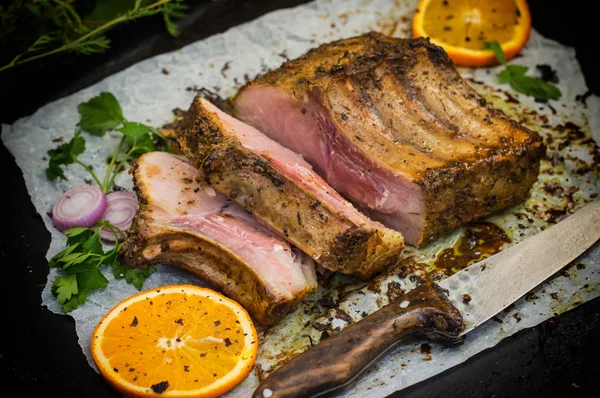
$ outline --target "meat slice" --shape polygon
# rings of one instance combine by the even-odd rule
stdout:
[[[241,122],[226,114],[204,99],[197,96],[178,128],[178,141],[183,152],[199,170],[199,178],[238,203],[254,216],[311,257],[325,268],[367,279],[387,265],[398,260],[404,246],[401,234],[367,218],[343,198],[320,177],[303,158],[270,139],[254,128]]]
[[[247,212],[210,187],[196,183],[197,169],[189,163],[185,157],[162,152],[151,152],[141,156],[133,166],[134,188],[139,198],[140,206],[119,253],[125,266],[144,268],[154,264],[178,266],[199,276],[245,307],[254,318],[264,325],[272,325],[293,309],[299,300],[317,287],[314,261],[253,220]]]
[[[396,39],[373,32],[323,45],[246,84],[233,99],[233,115],[304,157],[326,181],[374,218],[401,232],[409,245],[421,246],[461,225],[523,201],[537,178],[540,160],[546,150],[539,135],[510,120],[474,91],[459,75],[445,52],[425,39]]]

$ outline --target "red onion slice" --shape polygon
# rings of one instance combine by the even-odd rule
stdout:
[[[72,189],[66,192],[57,199],[53,205],[52,210],[52,219],[55,227],[61,231],[74,227],[90,227],[100,220],[107,206],[107,198],[100,189],[94,186],[83,185]]]
[[[108,220],[111,224],[119,229],[118,234],[119,240],[123,240],[126,236],[126,230],[131,226],[132,220],[138,209],[139,208],[137,196],[134,192],[124,191],[115,191],[106,195],[107,201],[107,207],[101,219],[104,220]],[[115,234],[108,228],[103,228],[100,233],[101,238],[107,241],[115,242]]]

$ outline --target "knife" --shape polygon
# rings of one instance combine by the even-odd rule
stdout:
[[[588,204],[564,220],[513,246],[468,267],[437,283],[426,282],[359,321],[350,325],[295,357],[274,371],[262,381],[254,392],[253,398],[312,397],[328,394],[336,390],[346,388],[353,384],[361,373],[387,352],[400,345],[418,339],[428,339],[450,345],[463,344],[466,334],[494,316],[581,255],[600,238],[600,200]]]

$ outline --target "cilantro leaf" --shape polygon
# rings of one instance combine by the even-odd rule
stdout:
[[[73,227],[63,232],[68,238],[68,244],[72,244],[76,242],[82,242],[86,240],[91,236],[92,232],[91,228],[81,227]]]
[[[87,298],[87,293],[86,291],[82,291],[77,294],[72,296],[69,300],[67,300],[63,303],[62,304],[63,310],[66,312],[70,312],[74,310],[85,303]]]
[[[59,261],[64,257],[72,253],[79,245],[79,243],[75,243],[66,247],[64,250],[54,256],[49,262],[49,267],[51,268],[55,268],[59,266]]]
[[[130,269],[122,266],[119,261],[118,252],[121,246],[119,242],[110,250],[105,252],[100,237],[100,231],[106,227],[115,228],[107,221],[103,221],[91,228],[84,228],[78,227],[69,229],[63,232],[67,235],[67,247],[52,258],[49,263],[50,267],[61,269],[62,275],[56,277],[53,283],[52,292],[66,313],[72,311],[86,302],[88,293],[98,289],[107,288],[108,282],[102,271],[102,267],[110,267],[117,278],[123,278],[129,283],[141,290],[146,279],[155,271],[156,267],[150,267],[144,270]]]
[[[97,289],[106,288],[108,284],[108,281],[99,268],[95,267],[86,270],[77,274],[77,280],[81,290],[83,291],[90,292]]]
[[[152,128],[141,123],[125,121],[120,129],[116,129],[125,136],[127,142],[131,148],[129,153],[131,157],[137,158],[144,153],[154,151],[154,145],[152,137]]]
[[[51,181],[56,179],[57,178],[64,179],[62,180],[67,180],[63,170],[59,165],[55,163],[50,160],[49,165],[46,171],[47,178],[51,180]]]
[[[92,255],[92,253],[87,253],[73,252],[58,259],[57,263],[62,263],[61,268],[64,270],[68,269],[75,274],[77,268],[70,268],[71,266],[82,263],[88,260]]]
[[[117,262],[112,264],[112,268],[113,274],[117,279],[125,279],[127,283],[133,284],[138,290],[142,290],[145,280],[152,274],[156,271],[157,267],[153,266],[144,269],[132,268],[127,268]]]
[[[50,159],[46,172],[49,179],[54,180],[58,178],[66,179],[63,166],[74,163],[79,164],[87,170],[104,193],[108,192],[116,176],[121,172],[128,161],[145,153],[157,150],[163,145],[172,152],[167,140],[155,128],[139,123],[126,120],[117,99],[110,93],[104,92],[77,106],[81,117],[74,137],[69,142],[49,151]],[[106,252],[100,237],[100,231],[104,228],[116,228],[104,219],[91,228],[72,228],[62,232],[67,236],[67,247],[49,260],[49,267],[60,269],[61,274],[53,282],[52,292],[65,312],[70,312],[85,303],[89,292],[107,287],[108,281],[102,271],[102,267],[110,267],[117,278],[124,279],[141,290],[145,281],[155,270],[154,266],[142,270],[123,267],[119,261],[118,251],[121,245],[118,241],[112,249]],[[92,169],[77,157],[85,151],[86,141],[81,135],[83,131],[100,136],[110,130],[117,130],[123,135],[115,152],[111,157],[103,182],[98,178]]]
[[[79,291],[78,288],[76,275],[67,275],[65,276],[57,276],[54,280],[52,288],[52,293],[56,296],[59,303],[63,304],[69,300],[70,300],[73,295],[77,295]]]
[[[173,152],[168,140],[154,128],[141,123],[128,121],[124,116],[118,100],[110,92],[103,92],[84,103],[79,104],[78,108],[81,118],[78,124],[80,128],[76,132],[74,137],[69,143],[63,144],[55,149],[48,151],[50,158],[46,172],[48,179],[52,181],[58,179],[68,180],[63,169],[65,165],[76,163],[84,167],[105,194],[109,191],[117,175],[125,170],[127,162],[145,153],[158,150]],[[81,135],[82,131],[100,136],[105,134],[109,130],[116,130],[124,134],[115,152],[110,158],[110,162],[103,179],[101,181],[91,167],[79,160],[77,156],[85,151],[85,140]]]
[[[121,107],[119,103],[112,93],[108,92],[102,92],[97,96],[92,98],[87,102],[79,104],[78,109],[81,118],[78,125],[83,130],[93,135],[102,136],[108,131],[116,128],[125,121]]]
[[[103,247],[101,241],[100,234],[94,233],[89,236],[82,245],[82,249],[86,252],[94,253],[95,254],[104,255],[103,251]]]
[[[498,73],[498,79],[499,83],[504,84],[508,83],[516,91],[533,97],[538,100],[558,100],[562,95],[561,91],[554,85],[536,77],[527,76],[528,67],[523,65],[507,64],[505,56],[499,43],[495,41],[493,42],[484,42],[484,48],[492,50],[500,62],[505,65],[505,69]]]
[[[80,136],[81,131],[77,130],[73,138],[67,143],[58,146],[57,148],[49,150],[48,153],[50,156],[48,168],[46,170],[47,177],[51,180],[58,178],[65,180],[67,179],[61,166],[74,163],[78,160],[78,156],[85,151],[85,139]]]

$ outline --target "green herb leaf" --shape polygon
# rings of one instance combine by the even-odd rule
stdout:
[[[76,275],[68,275],[64,276],[57,276],[54,280],[53,284],[52,291],[55,296],[60,304],[64,304],[66,302],[71,299],[72,296],[78,294],[78,288]]]
[[[79,243],[75,243],[66,247],[64,250],[54,256],[49,262],[49,267],[54,268],[60,266],[59,261],[64,257],[68,255],[74,251],[80,244]]]
[[[81,305],[85,304],[87,297],[87,292],[85,291],[81,291],[81,292],[77,294],[72,296],[69,300],[65,301],[62,305],[63,310],[66,312],[70,312],[81,306]]]
[[[63,144],[55,149],[48,151],[50,158],[46,173],[49,180],[59,179],[67,180],[63,167],[74,162],[85,168],[105,194],[109,191],[117,175],[123,171],[128,161],[136,158],[145,153],[158,150],[173,152],[168,140],[154,128],[141,123],[128,121],[124,116],[120,105],[112,93],[104,92],[77,106],[82,119],[78,124],[81,128],[93,134],[102,135],[108,130],[115,129],[124,135],[112,156],[104,177],[102,181],[97,177],[92,168],[80,161],[77,156],[85,151],[85,141],[81,134],[82,130],[77,130],[74,137],[69,143]]]
[[[50,159],[48,168],[46,170],[46,174],[48,179],[52,181],[56,179],[57,178],[59,178],[63,180],[68,180],[64,173],[64,171],[60,166],[60,165],[51,161]]]
[[[115,250],[121,245],[119,244],[113,251],[106,254],[103,260],[103,264],[104,264],[108,266],[113,267],[115,264],[120,265],[118,254],[118,250]]]
[[[46,170],[47,177],[51,180],[58,178],[65,180],[67,179],[61,166],[71,164],[77,161],[79,155],[85,151],[85,139],[80,136],[81,131],[77,130],[73,138],[67,143],[61,145],[54,149],[47,151],[50,156],[48,168]]]
[[[84,22],[90,25],[97,25],[100,23],[111,20],[125,14],[135,6],[135,0],[104,0],[102,1],[96,1],[94,9],[90,13],[85,16]]]
[[[524,75],[530,69],[526,66],[513,64],[507,64],[504,54],[498,42],[484,42],[484,48],[493,50],[500,62],[505,65],[505,69],[498,73],[498,79],[499,83],[504,84],[508,83],[516,91],[533,97],[539,100],[558,100],[562,95],[561,91],[554,85],[546,82],[538,78]]]
[[[85,241],[81,246],[83,251],[86,252],[102,255],[104,255],[103,248],[101,241],[100,234],[98,233],[92,233]]]
[[[70,46],[69,51],[80,53],[84,55],[89,55],[106,52],[110,46],[110,40],[106,36],[102,35],[97,35],[73,44]]]
[[[76,162],[87,169],[103,192],[107,192],[117,175],[131,158],[136,158],[144,153],[156,150],[156,145],[168,144],[166,138],[159,134],[156,129],[144,124],[126,120],[117,99],[110,93],[104,92],[84,103],[81,103],[78,108],[81,118],[79,125],[81,130],[77,130],[72,140],[48,152],[50,156],[49,165],[46,171],[49,179],[66,178],[62,166]],[[99,232],[104,228],[117,229],[105,220],[99,222],[92,228],[74,227],[63,232],[67,237],[67,247],[49,260],[49,267],[58,268],[63,274],[55,279],[52,290],[65,312],[72,311],[86,302],[88,292],[107,287],[108,281],[100,269],[109,265],[116,277],[124,279],[141,290],[146,279],[155,271],[156,267],[150,267],[143,270],[131,269],[121,266],[118,256],[120,245],[118,241],[112,249],[105,253]],[[92,169],[79,160],[78,156],[85,151],[85,140],[81,136],[82,130],[100,136],[110,129],[120,131],[123,136],[113,155],[105,175],[104,183],[98,179]]]
[[[532,96],[539,100],[558,100],[562,94],[560,90],[555,86],[540,79],[524,75],[521,68],[521,71],[515,70],[509,71],[510,77],[509,83],[518,92]]]
[[[141,123],[133,122],[125,122],[121,128],[116,130],[120,132],[126,137],[127,142],[130,146],[130,157],[136,158],[145,153],[154,151],[154,145],[152,137],[152,128]]]
[[[116,277],[123,278],[141,291],[144,282],[154,271],[157,267],[150,267],[144,270],[127,269],[119,263],[118,252],[121,245],[118,241],[111,250],[105,252],[100,237],[100,230],[106,227],[115,228],[107,221],[102,221],[92,228],[82,228],[78,227],[69,229],[63,232],[68,236],[67,247],[52,258],[49,263],[51,267],[60,269],[63,274],[56,277],[53,283],[52,292],[66,313],[77,308],[85,302],[89,292],[107,287],[108,281],[100,268],[107,266],[111,268]]]
[[[92,98],[87,102],[79,104],[78,109],[81,116],[81,120],[78,124],[82,130],[94,135],[102,136],[108,131],[116,128],[125,121],[120,104],[111,92],[102,92],[97,96]]]
[[[68,268],[71,265],[75,263],[80,263],[86,260],[90,257],[91,253],[72,252],[72,253],[66,255],[61,257],[57,262],[60,263],[64,263],[61,267],[63,270]]]
[[[133,284],[137,289],[141,291],[144,283],[147,278],[156,271],[157,267],[155,266],[151,266],[145,269],[129,268],[125,267],[118,263],[113,263],[112,266],[113,275],[118,279],[125,279],[127,283]]]
[[[172,19],[182,17],[185,7],[182,0],[107,0],[97,1],[24,0],[10,2],[10,6],[0,6],[0,15],[3,29],[0,30],[0,41],[3,45],[3,54],[0,54],[0,72],[19,65],[63,52],[73,52],[87,55],[104,52],[109,49],[110,43],[104,33],[117,25],[158,14],[163,14],[167,29],[173,36],[178,34],[177,28]],[[81,11],[91,11],[86,15]],[[89,7],[91,2],[94,8]]]
[[[505,83],[510,83],[513,77],[517,75],[523,75],[530,69],[526,66],[518,65],[507,65],[505,69],[501,71],[498,75],[498,79],[500,83],[504,84]]]
[[[85,253],[73,258],[65,264],[62,268],[64,270],[68,269],[70,273],[77,273],[84,272],[91,265],[87,263],[93,263],[94,259],[94,253]]]
[[[494,42],[484,42],[484,49],[492,50],[501,64],[506,65],[507,63],[505,56],[500,44],[496,41],[492,41]]]
[[[183,4],[180,4],[176,2],[168,5],[164,8],[163,13],[163,17],[167,30],[172,36],[176,37],[180,34],[177,26],[172,20],[172,18],[180,18],[185,15],[183,11],[188,7]]]
[[[68,244],[72,244],[76,242],[82,242],[88,239],[92,232],[91,228],[79,227],[73,227],[63,232],[68,238]]]
[[[93,268],[89,268],[83,272],[77,273],[77,279],[79,286],[82,291],[90,292],[99,289],[106,288],[109,282],[97,266]]]

